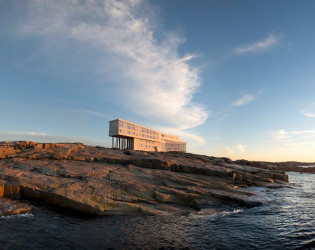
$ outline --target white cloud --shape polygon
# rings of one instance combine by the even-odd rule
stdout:
[[[235,151],[232,149],[228,147],[225,147],[225,155],[230,156],[234,156],[235,155]]]
[[[293,136],[297,136],[301,138],[308,139],[309,139],[315,136],[315,130],[301,130],[287,131],[283,129],[281,129],[272,133],[272,138],[275,140],[285,140],[294,139]]]
[[[302,113],[302,115],[306,116],[304,117],[315,118],[315,113],[305,110],[303,110]]]
[[[172,128],[160,127],[159,130],[163,132],[172,134],[176,135],[180,137],[180,139],[185,140],[192,140],[198,143],[196,144],[200,146],[200,145],[205,144],[205,141],[203,137],[197,135],[184,131],[177,129]]]
[[[286,140],[290,138],[289,134],[286,130],[282,129],[278,130],[272,133],[272,138],[276,140]]]
[[[246,146],[244,145],[238,144],[236,147],[241,155],[242,154],[246,151]]]
[[[253,53],[258,52],[265,51],[273,47],[279,43],[280,37],[280,36],[273,34],[271,34],[266,38],[253,44],[248,45],[243,47],[241,47],[234,49],[234,53],[239,54]]]
[[[236,100],[233,104],[235,106],[240,106],[245,105],[251,102],[255,99],[255,96],[251,94],[243,94],[243,96]]]
[[[117,103],[123,102],[130,111],[147,118],[182,130],[201,125],[205,122],[209,114],[202,105],[193,102],[193,95],[199,89],[201,82],[199,69],[191,65],[191,60],[196,56],[192,54],[181,56],[178,52],[178,47],[185,40],[173,33],[166,33],[160,30],[158,24],[151,18],[153,11],[149,4],[141,0],[124,0],[120,1],[110,0],[103,1],[91,0],[74,0],[70,1],[52,0],[43,1],[31,0],[28,8],[29,18],[22,28],[25,33],[46,36],[54,35],[54,37],[66,38],[93,48],[104,54],[104,60],[115,67],[116,72],[123,80],[119,82],[123,97]],[[159,40],[155,37],[159,32]]]
[[[287,131],[283,129],[276,131],[272,133],[272,138],[274,143],[282,148],[288,148],[296,150],[301,149],[303,146],[306,150],[308,148],[306,147],[314,146],[315,144],[314,145],[315,130],[301,130]]]
[[[238,155],[242,155],[246,150],[246,146],[241,144],[238,144],[232,147],[225,147],[224,150],[224,156],[232,157],[233,158],[237,156]]]

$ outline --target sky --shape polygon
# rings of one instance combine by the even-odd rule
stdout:
[[[219,0],[158,0],[117,0],[0,0],[0,141],[11,140],[28,140],[48,142],[81,142],[91,145],[111,146],[111,140],[108,136],[108,121],[120,118],[168,133],[175,134],[187,142],[187,152],[239,159],[274,161],[300,161],[315,162],[315,2],[310,0],[299,1],[281,0],[249,1]]]

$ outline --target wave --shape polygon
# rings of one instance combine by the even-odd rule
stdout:
[[[199,211],[199,212],[191,214],[194,217],[211,218],[215,218],[229,216],[243,212],[245,210],[240,209],[236,209],[231,211],[221,211],[213,212],[213,210],[211,209],[203,209]]]
[[[24,214],[10,215],[0,216],[0,219],[5,220],[20,218],[33,218],[33,214],[29,213],[26,213]]]

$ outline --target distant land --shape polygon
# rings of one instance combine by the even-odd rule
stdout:
[[[257,161],[237,160],[233,162],[243,165],[244,165],[261,168],[266,169],[273,169],[282,170],[288,172],[288,171],[297,172],[302,172],[315,173],[315,162],[311,163],[307,162],[298,162],[294,161],[280,162],[273,162]]]

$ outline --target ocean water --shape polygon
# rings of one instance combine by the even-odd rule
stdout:
[[[289,173],[290,183],[286,188],[278,189],[256,188],[250,188],[250,190],[256,192],[265,204],[255,208],[227,207],[221,212],[213,215],[197,214],[186,216],[112,216],[103,218],[85,217],[54,207],[46,207],[39,203],[34,205],[33,213],[26,215],[0,217],[0,249],[269,249],[315,249],[315,175],[304,173]]]

